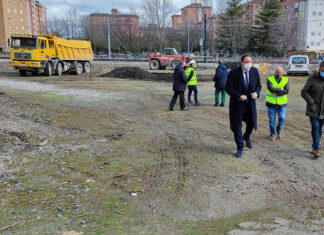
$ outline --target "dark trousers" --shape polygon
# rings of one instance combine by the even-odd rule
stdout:
[[[194,93],[195,104],[196,103],[198,103],[198,90],[196,85],[188,85],[188,102],[192,102],[191,101],[192,90]]]
[[[313,142],[312,146],[314,150],[321,150],[321,143],[320,145],[322,134],[322,130],[324,122],[324,120],[323,119],[313,118],[315,117],[310,117],[310,120],[312,128],[312,136]]]
[[[233,128],[234,136],[237,147],[237,149],[243,149],[244,147],[244,140],[246,141],[250,139],[250,134],[251,136],[254,127],[253,116],[251,106],[248,102],[244,102],[242,106],[241,107],[241,115],[233,117],[231,118],[238,118],[236,126]],[[246,127],[244,135],[242,137],[242,122],[243,120],[246,124]]]
[[[181,110],[185,108],[185,104],[184,91],[174,91],[174,94],[170,103],[169,108],[169,109],[173,109],[173,108],[176,103],[178,96],[180,96],[180,106]]]

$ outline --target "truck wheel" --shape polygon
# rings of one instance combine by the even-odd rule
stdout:
[[[160,64],[158,60],[151,60],[150,64],[149,65],[151,70],[158,70],[160,68]]]
[[[61,63],[57,63],[56,71],[56,75],[61,76],[63,72],[63,68]]]
[[[176,66],[180,64],[180,62],[176,60],[174,62],[173,60],[171,66],[173,70],[174,70]]]
[[[83,68],[81,63],[77,63],[76,68],[76,73],[77,75],[81,75],[83,71]]]
[[[51,76],[52,74],[52,68],[50,63],[48,61],[45,66],[44,72],[45,74],[45,76]]]
[[[20,75],[22,76],[26,76],[27,74],[27,70],[19,70]]]
[[[38,71],[33,71],[31,72],[33,76],[37,76],[38,75]]]
[[[83,64],[83,68],[84,72],[88,74],[89,72],[90,74],[91,66],[89,62],[86,62]]]

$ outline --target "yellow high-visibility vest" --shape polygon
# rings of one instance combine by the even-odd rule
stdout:
[[[283,105],[287,104],[287,95],[278,96],[273,93],[270,92],[269,89],[267,89],[266,100],[268,103],[276,105]],[[275,76],[271,76],[266,79],[269,80],[274,88],[284,88],[288,82],[288,78],[283,76],[281,78],[279,85],[275,78]]]
[[[192,70],[193,70],[194,73],[190,80],[187,84],[188,85],[196,85],[197,83],[197,79],[195,69],[193,67],[189,67],[186,71],[186,73],[187,79],[188,79]]]

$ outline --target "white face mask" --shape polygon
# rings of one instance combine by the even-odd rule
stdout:
[[[195,68],[198,66],[194,65],[192,66]]]
[[[245,63],[244,66],[243,66],[246,71],[249,71],[251,69],[252,65],[251,63]]]

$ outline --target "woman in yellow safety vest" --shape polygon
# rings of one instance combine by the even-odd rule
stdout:
[[[191,98],[192,90],[194,93],[195,105],[197,105],[198,106],[202,104],[198,101],[198,94],[197,81],[196,70],[195,72],[196,65],[196,61],[194,60],[189,61],[190,65],[187,69],[186,72],[187,79],[188,93],[188,103],[189,105],[193,105],[193,103],[191,102]]]

